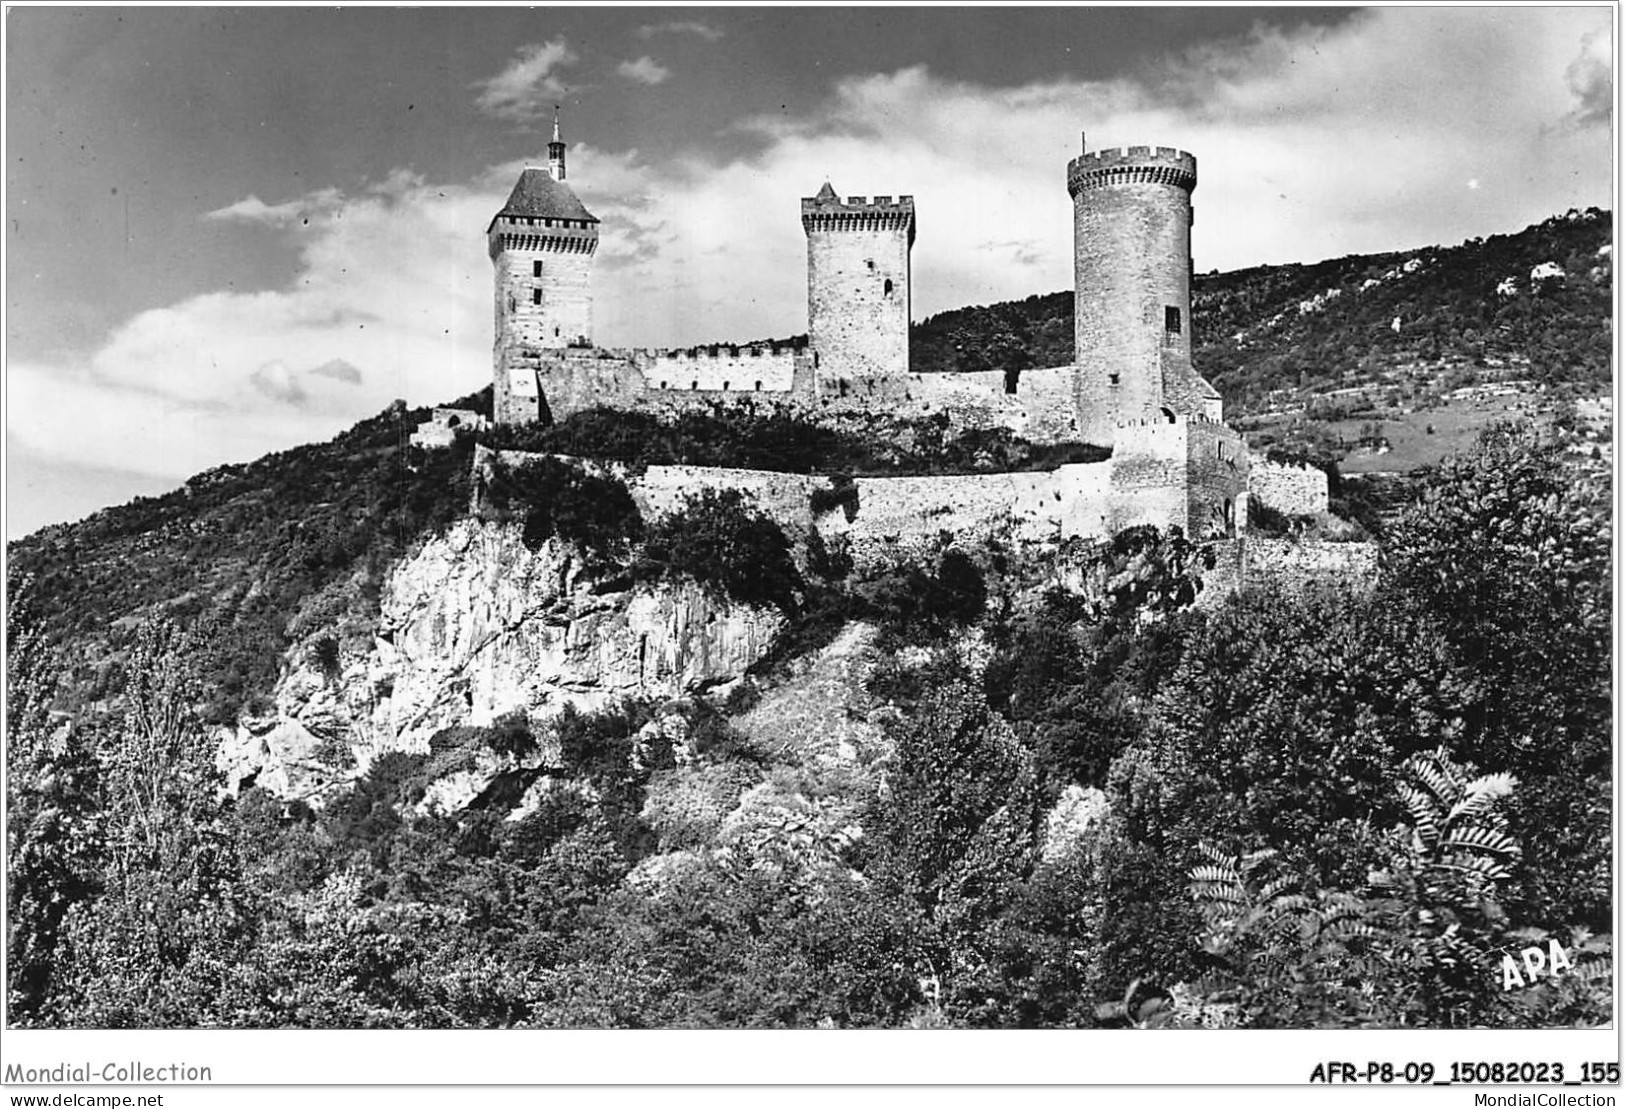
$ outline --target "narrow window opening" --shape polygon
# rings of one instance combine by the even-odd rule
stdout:
[[[1111,372],[1109,375],[1110,384],[1115,385],[1120,384],[1120,374],[1117,372]]]
[[[870,272],[874,272],[876,267],[874,261],[871,259],[866,259],[865,264]]]
[[[893,292],[893,281],[889,278],[884,281],[884,294],[890,296]]]
[[[1004,390],[1006,394],[1013,395],[1017,393],[1020,373],[1020,369],[1007,369],[1004,374]]]
[[[729,391],[730,387],[730,383],[727,381],[722,382],[722,391]]]
[[[1182,331],[1181,309],[1175,306],[1165,306],[1165,331],[1169,334],[1178,334]]]
[[[532,305],[540,305],[542,301],[542,290],[538,287],[532,289]]]
[[[698,382],[694,381],[691,385],[691,391],[697,391],[698,387]]]
[[[543,273],[543,264],[541,260],[533,260],[533,277],[540,278]]]
[[[761,381],[756,381],[754,384],[754,390],[758,392],[761,391],[762,385]]]

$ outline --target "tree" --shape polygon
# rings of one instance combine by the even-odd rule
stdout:
[[[1446,461],[1419,501],[1396,522],[1385,558],[1387,588],[1399,603],[1419,611],[1440,630],[1461,690],[1460,733],[1450,747],[1460,757],[1515,774],[1523,785],[1508,816],[1530,856],[1510,903],[1549,927],[1577,921],[1600,927],[1610,918],[1611,610],[1610,511],[1602,478],[1572,462],[1566,436],[1543,437],[1529,427],[1501,426],[1487,431],[1474,451]]]
[[[99,881],[99,839],[94,807],[99,772],[82,735],[76,734],[70,720],[53,715],[52,704],[58,690],[57,668],[33,604],[29,581],[10,582],[7,618],[7,920],[7,987],[11,1020],[22,1025],[49,1018],[49,1002],[56,984],[62,924],[71,908],[95,894]]]

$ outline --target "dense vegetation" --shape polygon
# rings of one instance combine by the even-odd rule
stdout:
[[[201,473],[175,492],[104,510],[77,524],[49,527],[8,547],[8,572],[14,584],[25,579],[43,634],[52,645],[74,644],[78,662],[69,696],[75,702],[95,702],[117,693],[123,681],[120,659],[142,619],[157,613],[197,628],[207,656],[194,660],[207,699],[202,718],[220,724],[265,707],[284,650],[314,629],[364,640],[372,630],[383,573],[412,545],[467,511],[472,440],[462,436],[451,450],[425,452],[407,448],[407,436],[429,413],[397,405],[330,440]],[[477,395],[456,403],[477,406]]]
[[[209,703],[195,664],[210,648],[198,631],[151,619],[135,631],[112,712],[57,713],[65,669],[48,594],[16,590],[9,618],[11,999],[16,1021],[73,1026],[1103,1026],[1206,1023],[1251,1026],[1540,1026],[1605,1023],[1611,1010],[1610,906],[1610,574],[1606,492],[1571,469],[1564,445],[1505,428],[1441,473],[1393,527],[1386,569],[1374,589],[1299,596],[1247,593],[1208,611],[1190,607],[1208,562],[1200,545],[1141,529],[1076,555],[1082,589],[1046,592],[997,546],[950,550],[928,563],[862,579],[828,551],[786,600],[793,625],[861,616],[878,627],[865,681],[882,733],[870,759],[819,761],[766,745],[742,724],[774,688],[743,686],[724,702],[626,703],[603,712],[442,731],[427,754],[379,757],[350,793],[316,812],[253,789],[222,798],[198,710]],[[701,559],[743,572],[778,540],[751,533],[737,504],[692,500]],[[1499,958],[1539,937],[1559,939],[1577,965],[1574,974],[1503,992]],[[507,768],[454,816],[422,804],[432,782],[494,752]],[[596,524],[555,512],[554,535],[593,535]],[[644,534],[647,547],[691,540]]]
[[[784,472],[898,476],[1052,469],[1061,464],[1099,461],[1110,455],[1107,449],[1081,444],[1033,444],[1005,428],[966,429],[955,434],[945,413],[923,419],[903,419],[877,412],[834,416],[814,422],[783,405],[769,403],[677,413],[669,417],[603,408],[585,410],[552,425],[507,425],[481,433],[479,441],[493,448],[553,453],[620,462],[639,471],[651,465],[721,466]]]
[[[427,454],[405,446],[423,412],[396,406],[331,441],[200,474],[175,494],[142,500],[10,545],[7,622],[8,990],[13,1021],[36,1026],[505,1027],[1557,1026],[1606,1022],[1611,1004],[1610,490],[1566,434],[1503,428],[1427,476],[1419,496],[1344,480],[1325,451],[1294,456],[1329,468],[1335,511],[1383,538],[1385,562],[1373,588],[1286,595],[1255,591],[1197,609],[1212,551],[1182,536],[1138,528],[1035,567],[999,543],[955,543],[861,574],[838,538],[787,534],[736,494],[697,493],[675,513],[645,521],[614,467],[544,459],[485,471],[481,511],[516,524],[526,545],[567,544],[602,588],[680,580],[785,617],[777,646],[727,695],[443,729],[423,754],[387,754],[318,811],[251,786],[224,796],[214,760],[214,729],[264,708],[289,650],[298,647],[329,681],[373,632],[387,568],[470,506],[473,435]],[[1242,410],[1431,362],[1422,390],[1524,368],[1547,383],[1590,387],[1607,378],[1609,216],[1590,213],[1464,246],[1198,279],[1198,359]],[[985,431],[952,437],[945,422],[862,417],[819,426],[770,407],[671,420],[589,411],[549,428],[495,429],[485,442],[640,467],[673,462],[825,473],[809,508],[860,513],[854,475],[1041,468],[1095,457]],[[915,360],[929,369],[1020,369],[1070,358],[1069,294],[937,316],[915,329]],[[760,722],[806,710],[820,684],[851,696],[824,722],[833,733],[860,715],[876,733],[835,758],[795,748]],[[1552,939],[1565,945],[1574,973],[1503,991],[1501,958]],[[468,804],[449,812],[431,799],[450,778],[493,766]],[[811,686],[796,686],[827,649],[852,651]],[[1550,260],[1566,272],[1530,285],[1528,270]],[[1304,520],[1255,520],[1296,535]]]

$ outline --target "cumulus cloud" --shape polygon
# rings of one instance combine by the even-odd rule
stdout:
[[[481,90],[476,102],[480,109],[498,118],[521,120],[532,117],[568,90],[556,73],[558,69],[574,64],[579,58],[563,38],[521,46],[515,59],[501,72],[476,85]]]
[[[571,184],[603,222],[594,278],[595,338],[604,345],[669,345],[790,335],[806,329],[805,244],[797,203],[829,179],[843,195],[914,194],[920,228],[913,256],[913,316],[1069,288],[1073,231],[1064,170],[1086,128],[1091,147],[1148,142],[1182,147],[1199,155],[1195,260],[1201,270],[1410,247],[1505,231],[1611,197],[1611,150],[1606,129],[1564,124],[1575,108],[1575,45],[1609,23],[1606,9],[1381,9],[1364,13],[1331,30],[1259,33],[1131,78],[1053,80],[1010,89],[946,80],[923,67],[848,78],[809,111],[736,121],[754,139],[747,154],[725,159],[699,152],[647,161],[636,151],[573,146]],[[489,383],[492,334],[491,269],[481,233],[523,166],[512,161],[465,182],[433,181],[402,170],[354,194],[325,189],[271,204],[252,197],[210,215],[255,224],[296,244],[299,270],[285,288],[251,293],[213,292],[134,316],[80,363],[8,365],[8,419],[13,440],[38,453],[181,479],[202,469],[329,436],[401,396],[418,405],[446,401]],[[303,224],[307,211],[344,215]]]
[[[343,195],[336,187],[312,191],[304,197],[270,206],[254,195],[222,208],[206,213],[204,218],[213,221],[286,226],[309,223],[312,218],[331,215],[342,208]]]
[[[671,71],[653,60],[650,56],[644,55],[633,61],[622,61],[617,68],[617,72],[622,76],[632,81],[648,85],[658,85],[669,78]]]
[[[333,359],[308,371],[312,374],[331,378],[335,380],[357,385],[361,384],[363,379],[361,372],[357,367],[341,359]]]
[[[259,367],[249,375],[249,383],[261,393],[274,400],[296,406],[302,406],[308,395],[283,362],[274,360]]]
[[[298,248],[299,270],[286,288],[249,293],[213,292],[138,314],[116,329],[101,347],[83,360],[50,365],[13,360],[8,366],[8,433],[13,441],[42,455],[179,480],[212,466],[330,436],[402,397],[424,404],[465,394],[488,382],[491,335],[490,265],[480,233],[513,181],[431,185],[415,175],[396,173],[363,192],[334,201],[345,217],[294,227],[287,218],[263,219],[267,234],[291,234]],[[326,202],[328,189],[265,208],[296,212]],[[94,437],[69,433],[72,426],[95,426]]]
[[[716,42],[725,37],[725,33],[703,22],[692,20],[675,20],[666,22],[640,25],[635,32],[639,38],[647,39],[662,34],[684,34],[693,35],[710,42]]]

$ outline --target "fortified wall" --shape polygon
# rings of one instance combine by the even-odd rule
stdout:
[[[1253,464],[1249,491],[1252,498],[1284,514],[1308,516],[1320,515],[1328,511],[1329,493],[1329,480],[1325,471],[1310,465],[1281,463],[1257,458]]]

